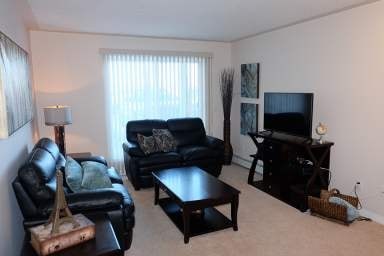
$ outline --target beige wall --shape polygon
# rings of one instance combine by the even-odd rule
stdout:
[[[384,217],[384,185],[383,150],[382,143],[384,139],[384,98],[384,1],[378,2],[326,17],[251,38],[234,42],[232,46],[232,62],[239,72],[241,63],[261,62],[261,96],[265,92],[311,92],[315,93],[313,123],[315,127],[320,120],[329,126],[329,132],[326,139],[336,142],[331,154],[332,186],[339,188],[346,193],[351,193],[356,180],[362,183],[360,192],[364,207],[372,214],[377,213]],[[255,149],[249,137],[241,136],[239,132],[240,84],[238,77],[232,117],[234,154],[249,160],[249,156]],[[263,98],[254,102],[260,103],[259,127],[263,128]]]
[[[22,225],[22,216],[20,211],[12,188],[11,183],[17,174],[18,167],[22,164],[33,144],[33,128],[31,123],[28,123],[7,139],[0,140],[0,221],[0,255],[19,255],[24,233]],[[23,0],[0,0],[0,30],[26,50],[29,51],[29,37],[23,17],[27,17],[24,11],[28,8]]]
[[[41,136],[53,136],[53,129],[44,125],[42,110],[44,106],[55,104],[66,104],[72,106],[73,118],[73,124],[66,127],[67,143],[68,152],[90,151],[96,154],[107,155],[106,114],[105,109],[102,55],[98,52],[102,48],[169,51],[204,52],[213,53],[212,68],[212,85],[210,103],[211,112],[210,117],[211,134],[222,137],[222,114],[218,80],[220,70],[230,65],[230,43],[223,43],[183,40],[157,39],[85,34],[31,31],[31,41],[34,77],[34,83],[36,88],[37,106],[39,129]]]

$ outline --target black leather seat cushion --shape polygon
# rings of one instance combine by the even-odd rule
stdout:
[[[185,146],[179,148],[179,152],[184,160],[194,160],[201,159],[214,158],[219,156],[219,152],[211,149],[207,147],[203,146]]]
[[[182,159],[181,155],[175,152],[171,152],[167,153],[157,153],[149,155],[149,156],[138,159],[138,162],[140,166],[144,166],[159,165],[166,163],[177,163],[181,161],[182,161]]]

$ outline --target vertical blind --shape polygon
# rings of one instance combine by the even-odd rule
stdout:
[[[126,123],[131,120],[150,119],[164,119],[184,117],[200,117],[206,124],[208,111],[206,103],[209,91],[210,73],[210,66],[211,58],[207,56],[191,56],[176,54],[153,54],[104,52],[104,65],[106,93],[108,130],[109,159],[113,165],[120,169],[120,171],[124,170],[122,144],[126,140],[125,131]]]

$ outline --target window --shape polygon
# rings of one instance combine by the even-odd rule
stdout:
[[[193,53],[189,56],[180,54],[160,54],[105,52],[104,59],[108,127],[108,138],[110,161],[117,167],[123,170],[123,162],[122,143],[126,140],[125,133],[125,128],[127,121],[145,119],[164,119],[184,117],[200,117],[207,125],[207,106],[206,102],[208,97],[210,76],[210,65],[211,57],[206,54],[197,55]]]

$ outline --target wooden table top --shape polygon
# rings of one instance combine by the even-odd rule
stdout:
[[[226,198],[230,199],[241,192],[238,190],[223,182],[197,167],[181,167],[177,168],[169,169],[153,172],[153,176],[165,187],[182,203],[189,203],[206,201]]]

